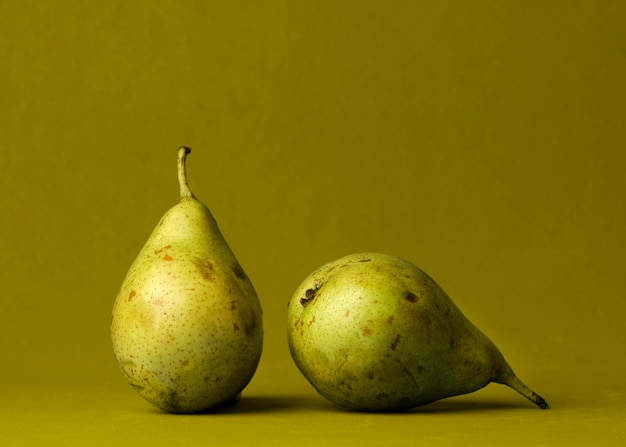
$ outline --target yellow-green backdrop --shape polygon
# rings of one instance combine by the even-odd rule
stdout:
[[[492,433],[493,443],[525,442],[528,425],[556,444],[567,432],[584,441],[597,431],[612,441],[624,437],[624,427],[613,415],[624,415],[625,228],[626,68],[625,3],[618,1],[166,1],[0,1],[1,284],[0,369],[3,421],[7,440],[106,440],[93,434],[119,430],[131,439],[135,420],[147,437],[163,420],[127,386],[113,359],[109,335],[110,311],[123,276],[160,216],[178,200],[175,164],[178,145],[193,147],[187,168],[193,190],[211,209],[228,241],[257,288],[264,310],[265,346],[262,360],[241,404],[217,426],[209,419],[166,419],[169,429],[151,441],[170,440],[187,433],[191,441],[219,432],[224,443],[255,439],[305,443],[331,434],[342,440],[375,440],[378,432],[406,437],[462,444],[487,426],[502,430],[513,413],[520,428],[503,437]],[[429,421],[420,411],[409,414],[423,424],[418,433],[406,415],[382,419],[342,412],[319,398],[291,362],[285,338],[286,303],[301,280],[319,265],[349,253],[368,250],[393,254],[412,261],[433,276],[463,310],[497,344],[522,378],[554,405],[550,413],[534,411],[515,392],[489,388],[467,397],[470,406],[437,407],[444,415]],[[352,431],[332,425],[336,417],[362,428]],[[323,422],[310,434],[305,428],[309,417]],[[257,399],[256,411],[246,411],[245,396]],[[483,422],[471,417],[487,412],[493,419]],[[593,408],[596,423],[584,418]],[[563,429],[563,420],[577,421]]]

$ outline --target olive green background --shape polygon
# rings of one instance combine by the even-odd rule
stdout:
[[[624,338],[626,241],[625,178],[626,118],[626,4],[619,1],[107,1],[0,1],[1,286],[0,317],[0,438],[7,446],[76,441],[165,444],[180,438],[193,445],[247,443],[312,445],[324,438],[363,445],[424,439],[432,444],[569,445],[595,440],[611,445],[625,440]],[[348,414],[319,398],[293,365],[285,340],[286,303],[299,283],[320,264],[357,251],[379,251],[406,258],[428,272],[466,313],[500,348],[523,380],[553,404],[549,413],[536,410],[513,391],[496,386],[400,415]],[[114,361],[109,338],[110,311],[123,275],[162,214],[177,201],[176,150],[181,144],[193,147],[187,166],[192,190],[211,208],[224,234],[258,291],[264,309],[265,345],[262,361],[239,406],[217,415],[171,417],[156,412],[127,386]]]

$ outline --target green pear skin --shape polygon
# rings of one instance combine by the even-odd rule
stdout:
[[[196,413],[235,401],[254,375],[261,356],[263,342],[262,309],[255,289],[222,235],[209,209],[192,195],[187,183],[185,162],[190,149],[182,146],[178,152],[178,174],[181,200],[163,216],[131,266],[119,290],[111,315],[111,335],[114,354],[130,385],[147,401],[167,412],[176,413]]]
[[[400,258],[378,253],[356,253],[326,264],[309,275],[296,290],[288,305],[287,335],[290,352],[297,367],[319,393],[335,404],[354,410],[373,411],[399,411],[426,404],[447,397],[473,392],[492,382],[508,385],[543,409],[548,408],[548,404],[519,380],[494,344],[466,318],[436,282],[416,266]]]

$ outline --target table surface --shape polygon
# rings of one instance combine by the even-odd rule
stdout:
[[[475,393],[443,400],[405,412],[389,414],[349,412],[332,404],[321,397],[303,381],[284,389],[278,374],[253,381],[245,391],[239,404],[213,412],[197,415],[175,415],[163,413],[138,397],[125,382],[113,378],[71,381],[66,379],[42,381],[23,380],[3,385],[0,407],[0,446],[59,445],[126,446],[204,445],[306,446],[321,445],[364,446],[417,445],[473,446],[531,445],[535,446],[626,445],[626,388],[619,384],[619,378],[587,381],[573,376],[541,380],[541,391],[552,406],[549,410],[540,410],[513,391],[501,385],[491,384]]]

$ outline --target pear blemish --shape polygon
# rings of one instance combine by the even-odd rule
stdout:
[[[313,287],[306,290],[303,297],[301,297],[299,301],[302,306],[306,307],[309,303],[313,301],[317,295],[318,291],[322,288],[323,282],[322,280],[316,280]],[[289,302],[288,305],[289,307]]]
[[[405,296],[404,297],[406,300],[412,303],[413,303],[417,302],[418,298],[416,295],[411,292],[407,292]]]
[[[202,278],[208,281],[213,281],[215,278],[215,271],[213,265],[209,260],[199,258],[195,258],[197,259],[192,260],[193,263],[197,268]]]
[[[350,409],[368,411],[393,411],[404,410],[452,396],[473,392],[492,382],[507,385],[541,408],[548,408],[547,402],[521,382],[495,345],[467,319],[434,280],[413,264],[392,256],[376,253],[365,253],[346,256],[321,267],[304,280],[294,293],[288,308],[287,338],[291,355],[297,367],[319,393],[332,402]],[[316,280],[324,276],[324,294],[317,293]],[[303,326],[302,321],[317,321]]]
[[[236,264],[232,266],[232,270],[237,278],[242,279],[240,280],[245,280],[248,278],[247,277],[244,271],[239,264]]]
[[[395,338],[391,344],[390,347],[392,351],[395,351],[397,346],[399,343],[401,339],[401,335],[399,334],[397,334]]]
[[[149,402],[165,411],[173,413],[195,413],[236,401],[255,373],[261,354],[263,341],[262,310],[255,289],[222,235],[209,209],[192,194],[187,182],[186,159],[191,149],[182,146],[178,151],[178,176],[181,201],[166,212],[155,228],[131,266],[119,290],[111,316],[111,336],[114,353],[121,369],[133,389]]]
[[[305,296],[301,298],[300,299],[299,301],[302,306],[307,306],[315,297],[316,292],[315,289],[310,288],[312,289],[307,289],[305,293]]]

